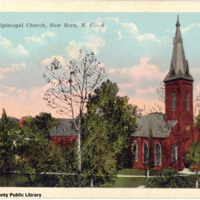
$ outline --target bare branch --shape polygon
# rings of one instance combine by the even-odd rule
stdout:
[[[81,49],[78,58],[70,60],[68,66],[62,66],[59,61],[55,57],[52,61],[50,65],[46,67],[43,77],[51,88],[46,91],[44,95],[44,99],[47,103],[48,106],[56,110],[59,114],[64,114],[69,117],[72,117],[74,125],[78,135],[78,169],[81,178],[81,120],[88,98],[99,85],[106,76],[104,68],[97,60],[93,52],[83,52]]]
[[[157,87],[156,89],[157,91],[158,96],[159,94],[159,100],[163,103],[165,103],[165,87],[164,83],[160,83]]]

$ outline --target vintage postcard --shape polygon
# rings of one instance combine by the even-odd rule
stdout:
[[[180,1],[175,2],[167,1],[138,2],[134,1],[114,2],[93,1],[57,2],[0,2],[0,147],[0,198],[151,198],[198,198],[200,185],[199,181],[200,151],[200,36],[200,2],[196,1],[192,2]]]

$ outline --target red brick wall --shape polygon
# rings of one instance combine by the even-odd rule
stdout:
[[[51,139],[55,145],[57,145],[64,146],[68,148],[72,146],[75,141],[77,141],[77,137],[75,136],[66,136],[62,137],[51,137]]]
[[[174,80],[176,81],[166,82],[165,85],[165,99],[166,107],[165,105],[166,113],[166,119],[169,120],[178,120],[179,122],[179,130],[184,129],[189,125],[192,130],[194,122],[193,117],[193,82],[184,80]],[[176,109],[174,112],[172,109],[172,103],[171,105],[172,99],[172,92],[175,92],[176,96]],[[185,95],[187,91],[189,98],[189,111],[186,111],[185,106]]]
[[[143,146],[144,142],[147,142],[148,143],[148,147],[150,147],[150,142],[149,138],[142,138],[138,137],[134,138],[132,136],[131,141],[131,146],[132,144],[136,139],[138,146],[138,161],[136,162],[132,162],[132,168],[139,169],[149,169],[149,165],[144,163],[143,154]]]
[[[184,156],[188,153],[188,149],[190,145],[191,145],[195,138],[197,139],[198,137],[198,131],[192,130],[185,130],[183,133],[179,132],[179,128],[178,124],[177,124],[167,138],[154,138],[154,164],[155,162],[155,148],[157,143],[159,142],[161,146],[162,156],[162,162],[161,166],[154,165],[154,169],[157,170],[161,170],[164,168],[171,167],[178,171],[180,171],[184,169],[184,162],[185,164]],[[132,162],[132,168],[139,169],[148,169],[149,167],[148,165],[143,163],[143,145],[147,140],[148,144],[148,145],[150,149],[150,142],[149,138],[132,137],[131,140],[131,145],[136,140],[138,144],[138,162]],[[176,144],[178,149],[178,159],[176,163],[173,163],[172,156],[172,148],[173,144]],[[178,132],[181,134],[176,134]]]
[[[180,169],[181,168],[180,164],[182,163],[178,161],[175,165],[172,165],[172,146],[174,142],[176,145],[176,141],[170,140],[169,138],[167,139],[157,138],[155,139],[154,140],[154,169],[157,170],[162,170],[163,168],[170,167],[170,166],[176,169],[176,168]],[[148,164],[144,164],[143,159],[143,146],[144,142],[148,142],[149,149],[150,151],[150,143],[148,138],[140,138],[136,137],[138,138],[132,138],[132,143],[136,140],[138,144],[138,161],[136,162],[132,162],[132,168],[137,169],[149,169],[149,165]],[[161,153],[162,151],[161,158],[161,165],[155,165],[155,148],[157,143],[160,143],[161,147]]]

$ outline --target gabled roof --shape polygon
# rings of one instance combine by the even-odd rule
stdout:
[[[177,79],[184,79],[192,81],[194,81],[193,77],[190,75],[189,71],[189,67],[188,62],[186,59],[184,50],[183,45],[183,41],[181,36],[180,27],[179,18],[177,17],[176,29],[175,36],[173,39],[173,46],[174,44],[173,50],[171,62],[170,67],[170,69],[164,80],[164,82]]]
[[[58,126],[56,127],[51,131],[50,132],[50,136],[53,137],[71,136],[77,136],[77,134],[75,130],[74,123],[73,125],[73,120],[71,119],[67,119],[59,118],[57,119],[58,121]]]
[[[150,135],[150,130],[152,130],[153,137],[156,138],[166,138],[172,130],[174,126],[175,126],[177,122],[176,120],[172,121],[166,121],[165,115],[161,113],[152,113],[152,114],[141,116],[136,119],[136,122],[138,126],[137,131],[131,134],[131,136],[140,137],[149,137]]]

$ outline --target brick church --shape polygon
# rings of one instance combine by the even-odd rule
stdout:
[[[184,51],[182,38],[181,36],[179,19],[177,17],[176,29],[175,36],[173,40],[173,49],[169,72],[166,76],[163,81],[165,85],[165,114],[159,113],[153,113],[145,116],[137,117],[138,130],[131,135],[132,163],[132,168],[143,169],[149,169],[149,161],[150,145],[153,150],[154,170],[160,170],[167,167],[171,167],[179,171],[183,170],[185,166],[184,156],[188,153],[188,147],[194,142],[198,140],[198,130],[194,127],[193,112],[193,82],[194,80],[189,71],[189,66]]]

